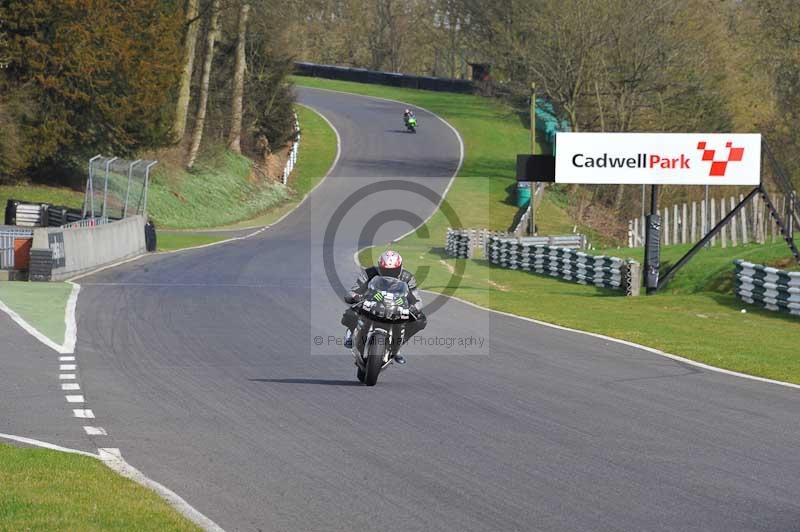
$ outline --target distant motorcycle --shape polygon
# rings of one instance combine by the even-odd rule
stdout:
[[[412,117],[407,118],[405,121],[405,125],[408,131],[412,133],[416,133],[417,123],[417,122],[416,118],[412,116]]]
[[[393,277],[376,276],[369,282],[367,292],[359,302],[353,305],[353,309],[359,314],[359,320],[353,335],[354,341],[352,351],[357,369],[357,379],[367,386],[374,386],[381,371],[390,365],[403,342],[407,322],[416,319],[408,299],[410,294],[408,284]]]

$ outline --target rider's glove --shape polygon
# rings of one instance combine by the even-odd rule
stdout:
[[[356,292],[352,292],[345,296],[345,302],[348,304],[354,304],[360,301],[362,297],[361,294],[355,293]]]

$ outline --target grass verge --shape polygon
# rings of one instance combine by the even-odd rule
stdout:
[[[426,223],[426,230],[418,230],[396,245],[413,269],[427,268],[427,275],[419,281],[423,289],[439,292],[454,288],[454,295],[486,307],[639,343],[719,367],[764,377],[800,383],[800,357],[795,356],[800,340],[800,319],[746,306],[731,293],[734,258],[743,258],[755,262],[776,262],[790,254],[784,244],[703,250],[660,295],[635,298],[620,297],[616,292],[560,281],[553,278],[495,267],[482,259],[465,261],[462,278],[450,276],[459,261],[445,256],[443,248],[448,219],[440,210]],[[490,100],[476,97],[298,77],[296,84],[401,100],[436,112],[458,129],[466,145],[465,163],[446,200],[456,212],[463,226],[503,229],[515,210],[503,196],[513,179],[513,154],[526,152],[528,137],[523,122],[510,110]],[[557,197],[541,209],[537,220],[542,233],[565,233],[571,223]],[[689,246],[664,247],[662,258],[664,266],[675,262]],[[641,250],[616,250],[599,251],[618,256],[633,256],[641,260]],[[359,256],[363,264],[374,263],[373,249],[366,249]]]
[[[217,236],[206,234],[180,233],[159,233],[157,237],[157,247],[158,251],[172,251],[215,243],[230,238],[226,236]]]
[[[301,129],[301,142],[297,163],[288,183],[289,187],[288,194],[283,202],[258,217],[249,219],[227,226],[233,229],[237,228],[263,226],[273,223],[288,212],[295,208],[304,197],[324,178],[334,161],[337,151],[337,139],[335,133],[324,119],[315,111],[298,103],[296,109]]]
[[[0,300],[17,313],[40,332],[57,344],[63,344],[66,327],[64,319],[66,304],[72,289],[71,285],[62,282],[42,283],[35,283],[12,281],[1,281],[0,286]]]
[[[155,493],[115,473],[99,461],[89,457],[41,449],[20,448],[0,444],[0,515],[0,530],[28,530],[32,531],[69,530],[95,531],[118,530],[157,531],[195,531],[200,529],[180,515]]]

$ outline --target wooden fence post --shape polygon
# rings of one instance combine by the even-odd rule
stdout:
[[[629,220],[628,223],[628,229],[627,233],[628,237],[628,247],[630,248],[634,247],[633,242],[633,234],[634,236],[633,228],[633,224],[631,220]]]
[[[771,239],[772,243],[776,243],[777,229],[777,225],[774,219],[770,219],[771,235]],[[778,201],[779,199],[780,198],[776,198],[776,202],[775,205],[777,209],[779,205]]]
[[[669,235],[669,228],[670,230],[669,221],[669,208],[665,207],[663,211],[663,215],[662,226],[664,238],[663,244],[666,246],[670,244]]]
[[[749,242],[748,238],[747,227],[747,209],[746,208],[739,210],[739,217],[741,221],[741,236],[742,244],[745,245]],[[743,201],[743,196],[741,193],[739,196],[739,202]]]
[[[679,243],[678,235],[679,215],[678,205],[676,203],[673,207],[673,226],[672,241],[674,245]]]
[[[687,243],[687,224],[688,220],[687,211],[688,208],[686,203],[684,202],[682,206],[682,214],[681,237],[681,243]]]
[[[721,243],[722,248],[727,248],[727,224],[722,226],[720,233]],[[725,204],[726,204],[724,197],[720,199],[720,222],[725,218],[726,212]]]
[[[692,242],[696,242],[696,238],[697,236],[696,232],[697,218],[697,202],[693,200],[691,211],[691,228],[690,233]]]
[[[737,237],[736,224],[737,220],[735,216],[730,220],[730,228],[731,242],[733,247],[737,247]],[[735,199],[732,195],[729,199],[729,203],[731,211],[735,208],[736,203]]]
[[[708,226],[709,230],[716,225],[716,207],[715,198],[712,197],[710,200],[709,219],[709,224]],[[711,244],[712,246],[716,244],[716,235],[711,240]]]

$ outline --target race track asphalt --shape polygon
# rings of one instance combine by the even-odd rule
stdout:
[[[483,346],[408,345],[408,366],[388,369],[374,389],[356,383],[351,356],[332,340],[343,332],[338,323],[342,305],[324,270],[348,284],[357,272],[351,255],[363,244],[388,242],[428,216],[436,206],[402,183],[412,183],[441,195],[459,164],[459,142],[452,129],[420,109],[418,135],[402,133],[401,104],[310,89],[298,89],[300,100],[325,115],[340,132],[342,156],[334,171],[301,207],[276,226],[250,239],[178,254],[154,255],[83,279],[78,308],[78,356],[84,393],[109,436],[84,442],[85,446],[117,447],[130,464],[170,488],[226,530],[303,531],[691,531],[800,530],[800,391],[703,370],[621,344],[486,312],[452,300],[432,314],[425,338],[484,339]],[[370,194],[338,220],[338,208],[360,193]],[[337,225],[336,240],[324,236]],[[365,224],[376,234],[362,234]]]

